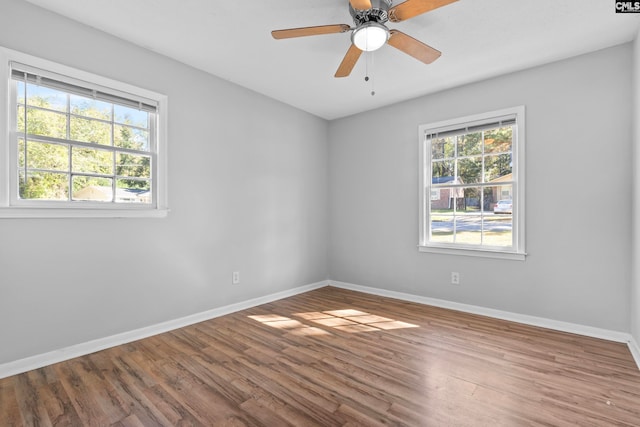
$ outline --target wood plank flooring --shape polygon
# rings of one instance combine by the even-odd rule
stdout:
[[[640,374],[626,345],[328,287],[1,380],[0,381],[0,426],[437,426],[640,426]]]

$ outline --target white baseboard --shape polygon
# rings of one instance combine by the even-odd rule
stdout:
[[[176,319],[130,331],[78,344],[61,349],[2,364],[0,364],[0,379],[67,360],[99,351],[108,348],[128,343],[218,317],[313,290],[329,285],[328,281],[322,281],[316,283],[256,298]]]
[[[636,363],[640,370],[640,346],[639,346],[637,341],[635,340],[633,336],[632,335],[628,343],[629,348],[632,355]]]
[[[329,280],[330,286],[386,297],[465,312],[539,327],[617,342],[626,343],[629,347],[639,369],[640,369],[640,349],[631,334],[627,333],[598,328],[582,325],[504,311],[488,308],[410,294],[363,286],[337,281]]]

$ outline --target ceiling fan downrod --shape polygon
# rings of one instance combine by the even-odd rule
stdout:
[[[391,6],[391,0],[371,0],[371,8],[366,10],[360,10],[354,9],[350,2],[349,5],[349,11],[356,26],[357,27],[369,22],[375,22],[381,24],[386,23],[389,19],[388,11]]]

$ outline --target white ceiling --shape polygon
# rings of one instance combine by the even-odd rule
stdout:
[[[335,34],[274,41],[269,32],[274,29],[333,24],[353,24],[348,11],[348,0],[225,0],[26,0],[32,3],[218,76],[326,119],[335,119],[459,85],[581,54],[633,40],[640,27],[640,14],[615,14],[614,0],[463,0],[400,23],[388,25],[412,36],[443,52],[442,57],[429,66],[387,45],[372,54],[363,54],[350,77],[337,79],[333,76],[350,44],[350,33]],[[372,81],[364,81],[367,65]],[[372,82],[376,95],[371,96]]]

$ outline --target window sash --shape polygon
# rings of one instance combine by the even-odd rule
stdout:
[[[475,133],[510,127],[512,128],[512,138],[511,149],[507,151],[485,152],[485,139],[483,133],[482,140],[482,150],[480,153],[468,155],[459,155],[455,149],[452,156],[439,158],[434,160],[432,155],[428,154],[429,160],[428,165],[432,178],[427,184],[433,188],[459,188],[495,186],[496,184],[486,180],[485,171],[485,158],[509,154],[513,162],[513,153],[515,142],[517,135],[517,124],[514,119],[506,122],[493,123],[487,125],[478,130],[482,126],[475,126],[477,128],[463,133],[461,128],[452,133],[446,132],[446,135],[430,133],[425,135],[426,153],[432,153],[432,145],[433,141],[443,137],[460,136],[464,136]],[[457,183],[459,178],[456,161],[472,159],[479,159],[481,164],[481,181],[477,182],[464,183]],[[433,166],[434,162],[443,162],[446,161],[454,161],[454,182],[433,183]],[[513,180],[500,181],[501,185],[516,182]],[[454,144],[459,144],[456,138]],[[512,165],[512,174],[514,169]],[[469,127],[464,128],[469,130]]]
[[[88,200],[75,199],[72,190],[74,177],[101,178],[111,179],[112,183],[111,188],[113,196],[111,202],[119,208],[131,206],[135,208],[148,208],[156,205],[155,192],[155,184],[153,176],[157,159],[156,153],[138,150],[66,140],[38,135],[28,134],[25,140],[25,152],[29,142],[53,144],[69,147],[69,160],[67,169],[53,169],[33,167],[29,167],[26,152],[24,156],[24,166],[16,166],[16,182],[19,186],[18,176],[22,173],[26,177],[31,174],[40,172],[67,175],[69,194],[66,200],[22,198],[16,193],[14,200],[16,204],[75,203],[90,204],[95,202]],[[74,171],[73,148],[86,148],[108,152],[111,158],[112,173],[103,173],[87,171]],[[151,195],[151,203],[145,203],[141,206],[116,200],[117,190],[117,184],[119,180],[148,182]],[[150,168],[151,174],[147,177],[138,177],[118,174],[118,167],[117,158],[118,154],[131,154],[149,157]],[[19,133],[15,136],[16,144],[16,155],[18,146],[17,142],[25,134]],[[104,200],[99,205],[105,205]]]

